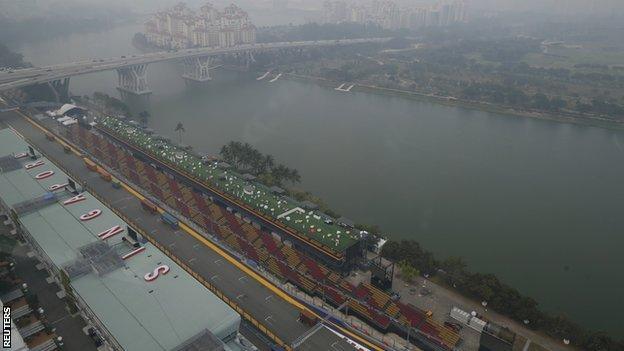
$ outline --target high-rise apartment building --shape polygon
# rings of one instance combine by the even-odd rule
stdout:
[[[251,22],[247,13],[235,5],[231,5],[221,10],[208,3],[203,6],[197,11],[192,11],[182,2],[170,9],[158,13],[145,23],[145,34],[148,42],[163,48],[174,48],[179,49],[193,47],[227,47],[256,42],[256,28]]]
[[[337,23],[350,22],[367,24],[372,23],[387,29],[393,29],[408,28],[413,29],[428,26],[445,26],[466,21],[466,12],[464,0],[442,0],[432,6],[400,6],[392,0],[373,0],[364,6],[361,2],[353,2],[349,0],[326,0],[323,7],[323,17],[325,23]]]

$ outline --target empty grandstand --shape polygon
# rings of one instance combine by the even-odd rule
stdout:
[[[344,312],[356,315],[382,332],[392,331],[404,336],[410,335],[412,341],[428,350],[451,350],[459,343],[459,336],[455,331],[434,321],[423,310],[394,300],[388,294],[369,284],[353,286],[331,267],[317,260],[299,247],[290,245],[255,223],[247,217],[215,200],[208,194],[176,177],[172,177],[169,172],[154,162],[136,156],[131,149],[122,147],[113,139],[74,125],[67,134],[71,140],[97,159],[115,170],[151,195],[156,202],[161,202],[175,211],[186,220],[190,221],[214,234],[219,240],[278,277],[295,285],[308,294],[321,297],[335,307],[341,307]]]
[[[128,148],[141,158],[155,164],[182,183],[191,188],[193,192],[198,192],[208,197],[211,201],[224,207],[231,213],[240,215],[261,229],[273,233],[283,241],[288,242],[334,269],[345,271],[350,269],[362,255],[363,247],[360,232],[344,221],[339,222],[316,210],[305,209],[303,205],[277,191],[236,172],[217,162],[204,162],[201,157],[181,147],[175,145],[165,138],[149,133],[133,124],[110,117],[100,117],[96,126],[99,131],[116,142]]]

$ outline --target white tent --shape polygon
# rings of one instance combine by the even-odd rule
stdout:
[[[53,114],[58,117],[64,116],[69,113],[72,112],[80,111],[84,111],[84,109],[75,105],[71,104],[63,104],[60,109],[56,110]]]

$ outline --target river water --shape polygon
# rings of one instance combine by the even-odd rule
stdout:
[[[624,308],[619,299],[624,295],[624,216],[621,211],[624,200],[624,134],[603,129],[508,116],[419,101],[360,92],[342,93],[315,84],[281,79],[274,83],[258,81],[248,74],[217,72],[209,85],[201,89],[187,89],[175,65],[164,63],[148,67],[148,82],[152,90],[150,126],[162,134],[175,136],[173,130],[178,121],[185,125],[183,142],[202,152],[216,154],[222,145],[231,140],[246,141],[291,167],[297,168],[304,179],[300,187],[318,195],[339,212],[357,222],[376,223],[393,239],[416,239],[440,257],[452,255],[464,258],[472,269],[496,274],[505,282],[538,300],[545,309],[564,313],[584,325],[624,337]],[[44,42],[24,44],[19,50],[34,64],[43,65],[96,57],[108,57],[136,53],[129,40],[140,27],[131,25],[95,33],[82,33]],[[116,73],[105,72],[72,78],[71,89],[74,94],[89,94],[97,90],[115,94]]]

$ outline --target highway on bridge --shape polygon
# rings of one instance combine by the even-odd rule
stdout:
[[[141,65],[158,62],[179,60],[196,57],[205,57],[250,52],[270,51],[271,50],[339,46],[366,43],[382,43],[387,41],[391,38],[368,38],[364,39],[353,39],[283,42],[248,44],[224,48],[193,48],[174,51],[163,51],[115,58],[95,59],[54,65],[43,67],[37,67],[14,70],[5,70],[0,72],[0,91],[14,89],[36,84],[46,83],[78,75]]]

